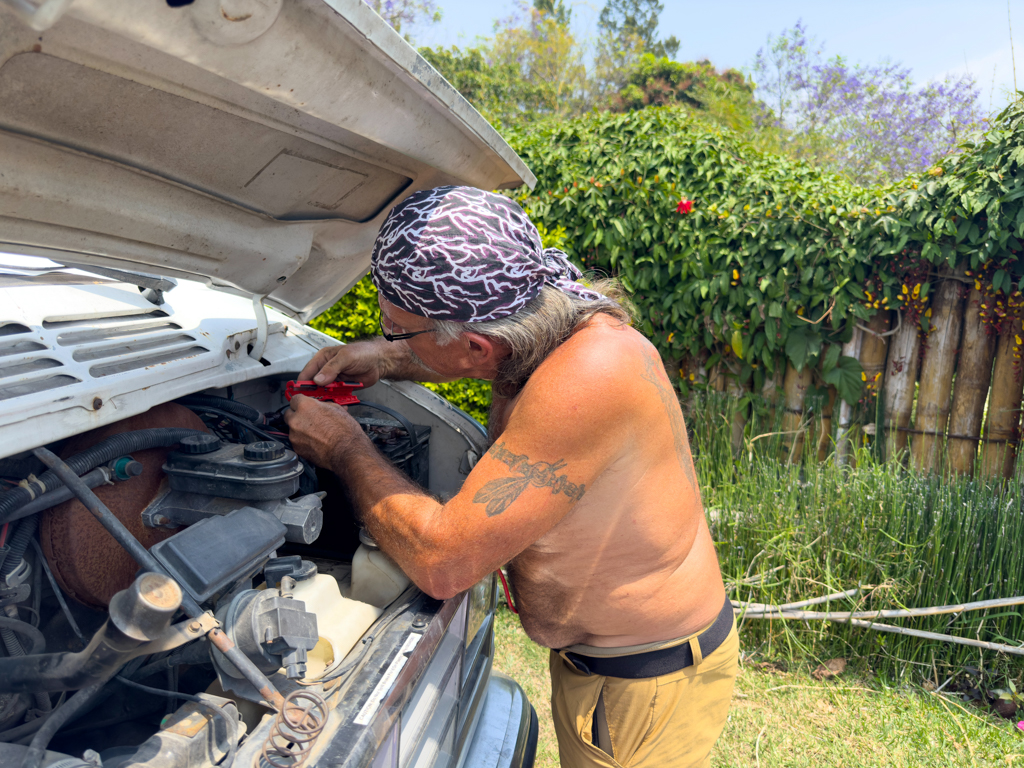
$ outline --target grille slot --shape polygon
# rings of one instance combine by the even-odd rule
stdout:
[[[23,376],[39,372],[45,370],[62,366],[61,362],[52,358],[39,358],[31,360],[22,361],[0,367],[0,378],[8,378],[16,376]]]
[[[150,350],[175,346],[182,344],[195,344],[195,338],[187,334],[162,335],[155,338],[143,338],[120,344],[97,346],[90,346],[74,350],[72,357],[76,362],[85,362],[136,353],[142,353]]]
[[[9,357],[15,355],[22,355],[41,350],[48,350],[47,346],[41,343],[31,340],[19,339],[6,342],[0,342],[0,357]]]
[[[57,320],[50,318],[43,321],[43,328],[49,330],[59,330],[64,328],[83,327],[95,328],[128,323],[136,323],[140,321],[157,320],[168,317],[167,313],[161,310],[156,310],[151,312],[134,312],[118,314],[111,314],[97,317]]]
[[[92,366],[89,371],[91,375],[98,378],[174,361],[203,354],[210,353],[207,348],[196,345],[166,351],[162,353],[137,357],[105,364]]]
[[[80,383],[80,379],[66,374],[60,374],[28,382],[5,385],[0,385],[0,401],[9,399],[24,395],[32,394]]]
[[[161,321],[149,321],[129,325],[123,324],[62,333],[57,336],[57,344],[61,346],[74,346],[105,341],[112,341],[120,338],[180,330],[180,326],[174,323]]]
[[[22,334],[30,332],[30,328],[19,323],[0,323],[0,337]]]

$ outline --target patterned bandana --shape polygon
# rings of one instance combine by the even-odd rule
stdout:
[[[508,317],[537,296],[545,283],[588,302],[604,298],[601,294],[576,282],[583,276],[562,251],[553,248],[543,249],[538,231],[517,203],[503,196],[468,187],[445,186],[413,193],[389,213],[377,236],[371,260],[371,277],[379,292],[390,302],[405,311],[428,318],[464,322],[480,322]]]

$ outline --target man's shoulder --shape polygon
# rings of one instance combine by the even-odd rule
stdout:
[[[635,398],[636,385],[652,357],[657,358],[657,352],[647,339],[634,329],[609,318],[610,322],[593,322],[576,333],[549,355],[531,378],[523,392],[523,404],[540,405],[546,409],[569,409],[579,418],[590,410],[605,418],[624,415]]]

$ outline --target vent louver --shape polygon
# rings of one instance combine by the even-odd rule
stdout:
[[[72,350],[72,358],[77,362],[98,362],[89,368],[89,375],[99,378],[208,353],[210,349],[198,343],[196,337],[181,330],[181,326],[171,321],[165,312],[155,311],[148,313],[111,316],[72,320],[46,320],[43,324],[47,330],[56,331],[56,345]]]
[[[78,378],[56,370],[65,367],[61,361],[39,353],[50,348],[31,337],[31,328],[17,323],[0,323],[0,401],[20,396],[68,386],[80,382]]]

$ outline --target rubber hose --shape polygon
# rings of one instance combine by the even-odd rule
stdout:
[[[67,459],[66,463],[74,473],[80,476],[100,465],[127,454],[156,447],[172,447],[185,437],[206,434],[202,431],[182,428],[153,428],[116,434]],[[11,514],[32,500],[33,494],[26,488],[19,486],[0,494],[0,524],[8,521]],[[53,471],[47,471],[37,478],[37,487],[44,486],[47,492],[64,485]]]
[[[42,653],[45,649],[45,638],[41,631],[27,622],[18,619],[14,619],[7,617],[0,617],[0,627],[5,628],[27,639],[31,643],[28,653],[30,655],[34,655]]]
[[[0,567],[0,589],[4,586],[4,581],[20,564],[37,527],[37,519],[33,517],[18,525],[10,541],[9,550],[3,563]],[[18,657],[27,655],[17,636],[22,632],[16,632],[11,625],[0,622],[0,638],[10,657]],[[6,622],[19,622],[15,614],[6,619]],[[42,652],[42,647],[38,650],[33,649],[33,653]],[[8,606],[9,610],[14,607]]]
[[[256,409],[241,402],[220,396],[196,394],[180,398],[177,402],[187,407],[198,406],[210,406],[231,413],[258,425],[263,415]]]
[[[24,756],[22,763],[22,768],[39,768],[45,755],[46,748],[53,737],[61,727],[71,719],[99,693],[105,685],[108,680],[102,680],[81,689],[65,702],[65,704],[53,712],[36,734]]]

